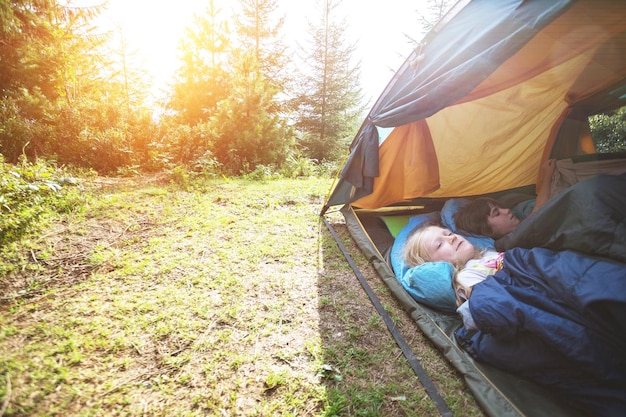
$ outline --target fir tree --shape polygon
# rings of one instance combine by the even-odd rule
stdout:
[[[192,125],[208,121],[211,115],[217,108],[217,103],[229,95],[229,86],[227,60],[230,49],[230,30],[225,21],[221,19],[221,9],[216,7],[214,1],[210,0],[209,5],[204,15],[194,17],[194,27],[187,28],[185,38],[181,43],[180,48],[182,55],[182,64],[175,74],[175,80],[172,87],[172,94],[166,108],[175,112],[180,123]]]
[[[362,92],[360,85],[360,64],[352,64],[352,57],[356,48],[354,44],[348,44],[344,36],[346,24],[345,19],[339,20],[337,15],[341,0],[319,0],[320,20],[316,25],[309,22],[309,33],[311,37],[311,45],[303,62],[306,67],[296,87],[298,93],[292,103],[296,114],[296,128],[304,134],[301,140],[302,151],[305,156],[320,161],[337,159],[341,150],[345,149],[355,133],[363,113]]]
[[[240,0],[241,11],[236,20],[236,30],[239,37],[239,48],[251,52],[258,63],[258,67],[266,82],[280,90],[284,89],[288,59],[286,55],[287,48],[280,33],[284,23],[284,17],[275,16],[278,9],[277,0]]]

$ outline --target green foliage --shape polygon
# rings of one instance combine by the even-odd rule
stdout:
[[[221,171],[221,165],[213,155],[212,152],[207,150],[206,152],[197,159],[195,161],[192,167],[192,172],[196,173],[199,176],[208,178],[212,177],[216,177]]]
[[[229,39],[230,33],[227,23],[221,17],[221,9],[215,7],[214,1],[210,0],[206,12],[202,15],[195,15],[192,27],[187,28],[185,37],[180,45],[182,57],[182,64],[176,73],[171,95],[167,104],[167,108],[173,111],[178,122],[190,125],[206,122],[215,110],[219,102],[229,94],[229,81],[230,75],[226,67],[227,54],[231,47]]]
[[[316,170],[316,176],[320,178],[333,178],[338,175],[339,171],[342,167],[343,160],[336,160],[334,161],[323,161],[317,165]]]
[[[31,93],[23,89],[0,100],[0,151],[6,160],[15,163],[21,155],[37,152],[42,155],[46,152],[45,145],[41,141],[50,133],[50,128],[42,120],[50,108],[50,104],[38,90]]]
[[[273,179],[278,179],[281,177],[280,174],[276,173],[274,167],[260,164],[255,167],[253,171],[248,172],[243,175],[243,178],[247,180],[263,182]]]
[[[251,54],[243,53],[236,56],[236,76],[233,80],[232,95],[219,103],[217,112],[211,120],[216,140],[214,147],[215,156],[223,165],[226,172],[232,174],[247,173],[255,170],[258,165],[281,165],[285,159],[293,139],[292,131],[285,121],[272,105],[276,93],[259,72],[255,58]]]
[[[175,184],[181,187],[187,187],[190,181],[190,177],[189,172],[187,168],[182,166],[176,166],[169,170],[170,179],[171,183]]]
[[[272,25],[271,16],[276,9],[276,1],[265,0],[261,2],[241,2],[242,10],[236,20],[240,44],[238,48],[228,42],[229,28],[220,18],[221,10],[210,1],[205,14],[195,18],[193,27],[188,29],[186,40],[181,46],[183,64],[177,73],[172,95],[167,107],[175,112],[169,121],[186,125],[168,127],[159,142],[159,153],[171,163],[194,166],[210,164],[210,171],[218,168],[228,175],[249,174],[263,172],[266,166],[281,166],[293,143],[293,134],[280,110],[281,106],[276,97],[282,82],[279,73],[284,70],[284,48],[276,37],[282,20]],[[209,158],[201,157],[209,152]]]
[[[169,176],[169,182],[183,188],[191,187],[195,184],[209,178],[216,178],[221,171],[221,166],[217,160],[212,155],[211,151],[206,151],[206,152],[190,164],[176,165],[178,164],[169,164],[165,167],[165,171]]]
[[[156,135],[153,123],[150,119],[138,113],[127,114],[118,101],[104,99],[100,101],[90,100],[81,100],[71,107],[62,105],[47,141],[47,154],[56,156],[57,161],[61,164],[68,164],[80,167],[91,168],[100,173],[106,174],[115,172],[121,167],[145,162],[149,151],[147,139]]]
[[[589,118],[590,128],[596,151],[600,153],[626,152],[626,106],[615,111],[603,114],[594,115]]]
[[[9,164],[0,159],[0,244],[5,244],[15,240],[35,225],[42,215],[51,211],[62,212],[70,212],[82,207],[80,193],[75,190],[77,183],[75,179],[67,176],[65,172],[56,168],[51,164],[42,159],[30,164],[23,158],[18,165]]]
[[[301,156],[290,155],[285,162],[281,170],[284,176],[290,178],[307,177],[316,175],[316,169],[317,165],[315,160]]]
[[[149,156],[149,141],[156,136],[156,128],[149,116],[140,112],[126,113],[120,102],[108,97],[97,100],[85,98],[76,101],[70,105],[63,100],[52,103],[36,91],[32,93],[21,89],[20,94],[0,100],[0,148],[7,161],[17,163],[20,156],[25,155],[33,160],[42,155],[56,159],[59,164],[88,168],[92,168],[102,173],[113,173],[120,167],[132,164],[146,163]]]
[[[345,19],[338,20],[335,13],[342,0],[330,0],[323,3],[319,23],[310,27],[311,43],[305,64],[309,68],[301,75],[296,98],[291,102],[296,115],[296,128],[304,134],[300,142],[302,153],[308,157],[319,161],[328,160],[336,160],[355,134],[363,112],[362,93],[360,86],[360,67],[351,63],[355,46],[347,43],[345,37]]]
[[[83,11],[63,7],[55,1],[25,0],[0,0],[0,9],[2,16],[0,23],[0,60],[3,64],[0,68],[0,90],[4,93],[25,89],[31,91],[38,89],[48,100],[55,100],[63,91],[63,78],[69,73],[65,69],[66,53],[73,41],[71,34],[71,25],[77,25],[85,20],[90,13],[87,8]]]
[[[161,138],[151,144],[152,152],[151,158],[162,168],[170,167],[173,165],[192,165],[205,168],[212,164],[215,169],[218,164],[208,161],[214,159],[211,150],[216,134],[213,127],[207,123],[202,123],[191,126],[174,122],[174,123],[163,123]]]
[[[92,20],[102,11],[103,5],[84,7],[63,6],[54,1],[16,1],[0,0],[0,9],[3,17],[0,35],[0,61],[8,64],[0,67],[0,151],[8,162],[16,163],[23,154],[33,161],[42,156],[55,159],[59,163],[95,169],[102,173],[116,172],[120,167],[146,162],[149,156],[148,144],[152,139],[155,129],[150,117],[139,105],[145,96],[145,84],[128,76],[133,71],[117,71],[111,62],[104,62],[103,56],[112,56],[102,49],[106,36],[93,34]],[[134,86],[131,97],[128,84]]]

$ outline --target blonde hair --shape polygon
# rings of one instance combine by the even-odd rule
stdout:
[[[424,244],[423,236],[425,231],[433,227],[440,227],[436,224],[428,223],[426,224],[421,224],[412,231],[409,234],[403,248],[403,257],[405,262],[409,268],[423,264],[431,261],[430,256]]]
[[[402,252],[404,261],[409,268],[429,262],[433,262],[424,243],[424,232],[433,227],[443,227],[435,223],[426,223],[418,226],[409,233]],[[451,284],[454,290],[457,306],[463,303],[464,300],[459,296],[460,290],[469,297],[471,291],[471,287],[467,287],[461,284],[457,279],[458,273],[464,266],[450,263],[454,267],[454,271]]]

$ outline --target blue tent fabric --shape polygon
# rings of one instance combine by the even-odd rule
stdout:
[[[485,79],[507,59],[513,55],[545,26],[562,13],[563,9],[572,4],[572,0],[547,1],[500,0],[471,1],[445,27],[446,31],[438,36],[433,36],[419,52],[424,56],[413,69],[416,56],[410,57],[398,71],[398,80],[394,81],[371,110],[369,118],[373,124],[385,127],[398,126],[428,117],[463,97]]]
[[[355,148],[350,154],[341,174],[342,177],[352,177],[351,183],[358,189],[366,190],[366,193],[361,192],[355,195],[356,199],[371,192],[373,183],[373,179],[379,175],[378,162],[379,135],[375,126],[370,123],[366,123],[362,129],[363,139],[355,143]],[[360,167],[357,172],[353,172],[353,167]]]

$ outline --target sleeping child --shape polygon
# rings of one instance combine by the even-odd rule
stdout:
[[[463,237],[431,223],[424,223],[409,233],[403,251],[404,260],[409,267],[429,262],[450,262],[457,271],[451,283],[457,298],[458,309],[464,324],[456,333],[458,343],[476,359],[551,387],[595,416],[610,416],[626,408],[626,265],[606,259],[585,256],[571,251],[557,252],[542,248],[523,249],[515,248],[502,253],[492,250],[478,250]]]

